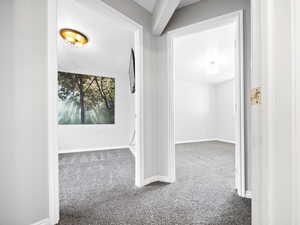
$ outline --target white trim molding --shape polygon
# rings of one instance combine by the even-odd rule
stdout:
[[[176,146],[178,144],[185,144],[202,142],[206,142],[217,141],[217,139],[197,139],[199,140],[194,140],[180,141],[176,142]]]
[[[134,157],[135,157],[135,147],[130,145],[128,146],[130,147],[128,147]]]
[[[57,79],[57,69],[58,65],[57,58],[58,60],[57,53],[57,0],[48,0],[48,22],[47,26],[48,32],[47,48],[48,52],[47,61],[47,69],[48,74],[47,76],[48,82],[47,86],[48,90],[48,163],[49,203],[49,219],[51,224],[58,224],[59,220],[59,189],[58,148],[58,140],[57,117],[57,92],[58,88]]]
[[[59,154],[65,154],[74,153],[87,152],[102,151],[119,150],[124,149],[124,150],[126,149],[127,150],[131,148],[128,146],[117,146],[115,147],[111,147],[99,148],[95,148],[79,149],[71,149],[59,150]]]
[[[144,187],[146,185],[148,185],[155,182],[161,182],[168,183],[172,183],[172,179],[171,181],[170,177],[166,176],[154,176],[144,179],[143,183]]]
[[[293,123],[292,132],[292,225],[296,225],[300,224],[300,216],[299,212],[300,208],[300,168],[299,164],[300,160],[300,153],[299,149],[300,143],[300,90],[300,67],[299,65],[300,57],[300,3],[298,0],[291,0],[291,24],[292,48],[292,84],[293,82],[292,91],[292,125]]]
[[[31,224],[32,225],[53,225],[49,223],[51,222],[50,221],[48,217],[47,219],[44,219],[35,223]]]
[[[236,143],[235,141],[228,140],[217,138],[213,138],[211,139],[205,139],[191,140],[183,141],[179,141],[175,143],[176,145],[179,144],[185,144],[194,143],[209,142],[214,142],[212,141],[221,142],[233,144],[237,144]]]
[[[242,10],[231,13],[210,19],[168,32],[167,36],[168,66],[168,81],[167,85],[168,93],[168,175],[171,181],[175,181],[176,177],[175,160],[175,113],[174,78],[175,80],[174,71],[174,41],[176,38],[222,26],[226,24],[233,23],[236,25],[236,56],[235,60],[236,68],[235,82],[236,98],[236,107],[237,117],[235,125],[236,135],[235,148],[236,176],[236,181],[235,181],[239,196],[245,197],[245,179],[246,175],[245,166],[245,151],[244,144],[245,140],[244,133],[244,90],[244,43],[243,20],[243,10]]]
[[[253,76],[261,78],[262,96],[262,103],[259,107],[261,115],[259,127],[260,142],[258,147],[252,148],[252,182],[251,186],[252,192],[252,223],[255,225],[276,225],[287,224],[296,225],[300,224],[299,207],[299,183],[300,179],[299,174],[299,105],[300,96],[299,87],[300,82],[299,77],[299,37],[299,21],[300,6],[298,0],[252,0],[252,12],[253,66]]]
[[[136,29],[134,36],[135,38],[134,47],[135,45],[136,73],[136,83],[135,106],[135,116],[136,114],[135,120],[136,142],[134,154],[135,156],[135,185],[138,187],[142,187],[142,182],[144,179],[144,132],[144,93],[143,95],[144,89],[144,69],[143,64],[144,66],[143,47],[144,49],[143,40],[143,27],[137,24],[133,21],[127,17],[126,17],[130,24],[135,25]],[[120,16],[124,15],[119,12],[116,13]]]
[[[48,23],[47,27],[48,31],[48,53],[47,57],[48,63],[47,73],[48,73],[48,124],[48,155],[49,187],[49,215],[51,224],[57,224],[59,220],[59,195],[58,172],[58,155],[59,153],[57,139],[58,135],[57,128],[57,110],[56,106],[57,84],[57,6],[57,0],[48,0]],[[136,58],[136,76],[135,113],[136,117],[135,126],[136,133],[135,164],[135,184],[139,187],[143,186],[144,176],[144,105],[144,91],[143,87],[144,77],[143,63],[144,61],[143,54],[144,50],[143,39],[143,26],[137,23],[117,10],[113,8],[103,1],[97,1],[97,9],[99,13],[103,13],[106,15],[123,22],[125,21],[129,28],[134,34],[134,46]],[[78,149],[79,150],[71,150],[77,152],[82,150]],[[63,151],[66,153],[72,151]],[[100,149],[92,149],[96,151]]]
[[[229,140],[217,138],[216,139],[215,141],[226,143],[232,144],[236,144],[236,141]]]
[[[261,182],[262,178],[261,174],[263,171],[261,167],[261,163],[262,159],[261,157],[263,149],[262,146],[262,119],[261,106],[258,106],[255,115],[256,117],[255,124],[252,124],[252,132],[254,132],[258,135],[252,137],[252,142],[256,141],[257,145],[252,147],[251,152],[252,150],[251,171],[251,181],[252,207],[251,211],[252,215],[252,225],[259,225],[266,224],[261,218],[266,215],[261,211],[265,209],[264,208],[261,198],[262,195],[261,190]],[[253,87],[257,87],[262,86],[262,43],[261,35],[262,27],[262,16],[265,15],[261,13],[262,9],[262,0],[251,0],[251,72],[252,82]],[[265,102],[262,103],[265,104]]]
[[[252,192],[248,190],[247,189],[245,196],[247,198],[252,199]]]

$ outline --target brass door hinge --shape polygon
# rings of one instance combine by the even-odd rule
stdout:
[[[262,102],[262,96],[261,87],[257,87],[259,88],[255,88],[251,89],[251,100],[250,98],[251,104],[255,105],[256,104],[261,104]]]

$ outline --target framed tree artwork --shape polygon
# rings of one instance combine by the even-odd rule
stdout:
[[[62,72],[58,72],[58,123],[62,125],[73,124],[114,124],[115,120],[115,80],[114,78],[91,75]]]

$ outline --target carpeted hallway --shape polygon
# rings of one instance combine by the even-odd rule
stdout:
[[[207,143],[183,144],[176,147],[177,182],[173,184],[156,183],[139,189],[134,186],[134,159],[129,150],[120,150],[67,154],[63,154],[59,156],[60,170],[60,196],[61,218],[60,225],[191,225],[251,225],[251,201],[237,196],[234,191],[234,145],[217,142],[205,142]]]

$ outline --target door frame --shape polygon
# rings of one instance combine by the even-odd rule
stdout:
[[[300,5],[299,1],[295,0],[291,0],[291,33],[292,65],[292,102],[292,138],[292,197],[292,225],[297,225],[300,220],[299,209],[300,211],[300,167],[299,163],[300,159],[300,153],[299,149],[300,143],[300,103],[300,80],[299,76],[300,72],[300,67],[299,63],[300,59],[300,42],[299,44],[300,36]]]
[[[58,147],[57,110],[57,92],[58,88],[57,81],[57,71],[58,67],[57,56],[57,39],[58,35],[57,18],[57,0],[47,0],[48,4],[48,20],[47,29],[48,33],[47,46],[48,53],[47,57],[48,89],[48,172],[49,178],[48,182],[49,186],[49,214],[50,224],[57,224],[59,221],[59,213],[60,209],[59,202],[59,194],[58,153],[59,155]],[[137,23],[131,19],[102,1],[96,1],[102,11],[99,13],[105,13],[105,15],[113,17],[113,18],[127,23],[134,33],[134,41],[136,73],[135,114],[136,143],[135,156],[135,185],[138,187],[142,187],[144,183],[144,143],[143,139],[144,135],[144,126],[143,109],[144,111],[143,94],[144,79],[143,68],[143,26]]]
[[[169,179],[174,183],[176,179],[175,156],[175,103],[174,94],[175,88],[174,83],[175,79],[174,72],[174,41],[176,38],[211,29],[231,23],[236,23],[236,61],[235,89],[236,97],[236,111],[237,117],[235,125],[236,138],[235,157],[235,166],[236,170],[235,179],[236,188],[240,196],[246,197],[245,151],[244,120],[245,116],[244,111],[245,104],[244,103],[244,41],[243,20],[243,9],[235,12],[223,15],[171,31],[167,33],[168,75],[168,143],[168,173]]]

